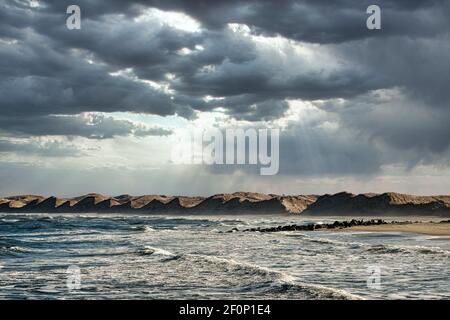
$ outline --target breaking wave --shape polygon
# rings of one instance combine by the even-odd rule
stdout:
[[[396,253],[402,253],[413,254],[417,253],[422,254],[436,254],[450,256],[450,252],[439,248],[434,247],[418,246],[406,246],[392,245],[383,244],[367,247],[366,251],[385,254]]]
[[[331,299],[354,300],[358,300],[363,298],[349,293],[344,290],[332,288],[320,285],[304,283],[295,277],[283,272],[260,266],[243,262],[240,262],[233,259],[227,259],[213,256],[197,255],[190,255],[192,258],[197,259],[205,260],[213,264],[222,265],[228,267],[227,270],[233,272],[238,275],[243,273],[247,275],[250,274],[261,276],[267,280],[267,282],[253,284],[250,289],[265,289],[265,292],[278,293],[289,292],[302,294],[301,298],[312,299]]]
[[[203,265],[208,264],[213,268],[219,268],[220,270],[232,275],[239,283],[239,291],[256,291],[267,294],[287,294],[292,297],[304,299],[328,299],[357,300],[362,299],[361,297],[347,292],[343,290],[315,284],[311,284],[302,282],[297,278],[286,273],[260,266],[244,262],[240,262],[233,259],[223,258],[214,256],[195,254],[178,254],[159,248],[145,246],[139,253],[143,255],[159,256],[164,261],[176,260],[181,263],[186,262]],[[241,284],[240,277],[251,278],[250,284],[246,286]]]
[[[142,226],[132,227],[131,229],[136,231],[147,232],[152,232],[156,230],[151,227],[146,225],[144,225]]]
[[[380,244],[374,245],[365,243],[333,240],[325,238],[316,238],[305,236],[301,239],[313,243],[334,245],[337,246],[344,246],[352,249],[359,248],[363,249],[368,252],[374,253],[387,254],[436,254],[450,256],[450,252],[437,247],[419,246],[392,245],[388,244]]]
[[[20,254],[27,253],[31,252],[31,251],[25,248],[18,246],[2,246],[4,247],[0,247],[0,256],[10,256],[10,255],[14,256]]]
[[[139,254],[144,256],[149,255],[155,256],[161,258],[162,261],[167,261],[176,260],[180,258],[182,256],[160,248],[146,246],[144,247],[138,251]]]

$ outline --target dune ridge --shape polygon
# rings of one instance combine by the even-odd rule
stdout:
[[[450,196],[445,195],[429,196],[417,196],[391,192],[379,194],[372,193],[362,194],[355,194],[344,192],[334,194],[316,195],[282,195],[247,192],[217,194],[209,197],[189,196],[146,195],[139,196],[123,195],[112,197],[93,193],[71,198],[45,197],[37,195],[19,195],[0,198],[0,212],[33,213],[141,213],[168,214],[296,214],[338,216],[347,215],[363,216],[368,215],[373,216],[404,215],[441,216],[450,217]]]

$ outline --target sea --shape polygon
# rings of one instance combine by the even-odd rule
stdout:
[[[92,214],[0,214],[0,299],[312,299],[450,299],[450,237],[391,232],[290,231],[273,233],[243,232],[243,229],[294,224],[327,223],[348,218],[281,215],[239,216],[203,215],[177,216]]]

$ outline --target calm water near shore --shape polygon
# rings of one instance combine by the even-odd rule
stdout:
[[[234,228],[242,229],[304,223],[333,221],[337,218],[289,216],[187,216],[98,215],[93,214],[79,215],[31,214],[23,215],[0,214],[0,299],[186,299],[191,298],[254,299],[340,299],[359,298],[398,299],[427,298],[450,299],[450,237],[421,235],[395,232],[385,233],[360,232],[306,231],[267,233],[251,232],[226,232]],[[72,288],[67,280],[73,270],[80,270],[79,287]],[[380,270],[379,287],[369,280],[374,278],[373,270]],[[430,218],[416,219],[429,221]]]

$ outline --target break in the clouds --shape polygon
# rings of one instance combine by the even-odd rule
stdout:
[[[4,173],[10,165],[16,176],[31,170],[43,170],[42,165],[49,166],[49,157],[61,160],[52,163],[53,169],[77,176],[85,164],[116,170],[132,170],[133,187],[146,193],[151,176],[157,186],[162,180],[173,179],[173,193],[186,193],[180,179],[183,171],[165,170],[171,143],[177,143],[172,134],[195,127],[282,127],[280,142],[280,176],[273,180],[273,191],[297,193],[307,189],[304,185],[296,189],[294,181],[305,179],[329,179],[319,184],[318,191],[357,190],[355,179],[377,182],[380,190],[380,181],[401,191],[425,191],[399,182],[394,177],[423,175],[432,181],[436,171],[446,172],[449,165],[450,125],[450,2],[443,0],[365,1],[355,0],[319,1],[306,0],[258,1],[119,1],[5,0],[0,6],[0,159]],[[201,167],[198,179],[213,180],[216,175],[228,174],[229,190],[242,187],[253,189],[241,179],[261,184],[251,168],[227,167]],[[366,7],[376,3],[382,8],[382,30],[366,29]],[[66,7],[75,3],[81,7],[81,30],[66,29]],[[199,183],[196,189],[200,194],[216,189],[213,184]],[[439,184],[438,192],[445,193],[447,185]],[[94,174],[85,174],[90,179],[97,179],[94,170]],[[139,175],[144,167],[150,174]],[[16,163],[29,169],[18,170]],[[69,185],[64,192],[71,193]]]

